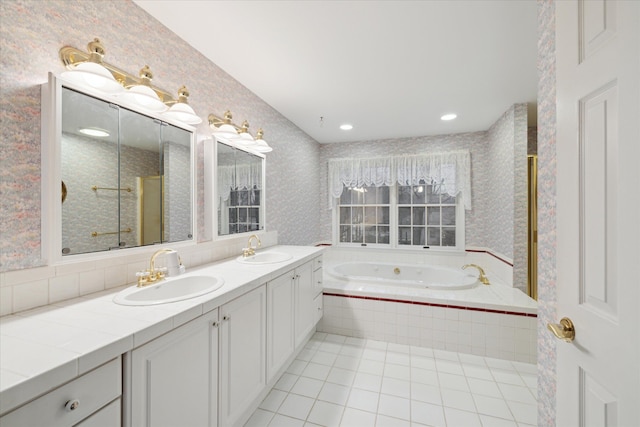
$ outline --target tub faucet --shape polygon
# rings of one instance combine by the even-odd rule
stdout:
[[[479,273],[478,280],[485,285],[490,285],[490,282],[485,273],[483,269],[479,266],[475,264],[467,264],[462,267],[462,269],[466,269],[468,267],[473,267],[478,269]]]
[[[243,252],[242,254],[244,258],[255,255],[255,250],[259,247],[261,246],[261,241],[257,235],[253,234],[249,236],[248,242],[248,246],[247,248],[243,248]],[[257,242],[256,247],[252,246],[252,241],[254,238]]]
[[[162,254],[176,254],[175,258],[179,261],[178,271],[183,272],[184,268],[181,263],[176,251],[172,249],[165,248],[157,251],[151,256],[149,269],[141,272],[137,272],[136,275],[138,277],[137,284],[138,287],[143,287],[162,280],[165,278],[167,270],[166,267],[156,269],[155,265],[155,261],[158,256]]]

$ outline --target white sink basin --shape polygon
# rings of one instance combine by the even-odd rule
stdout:
[[[170,278],[157,283],[140,288],[135,286],[126,289],[117,294],[113,300],[116,304],[138,306],[162,304],[185,300],[206,294],[214,291],[218,289],[224,284],[224,280],[220,278],[212,276],[186,276],[182,277]]]
[[[271,251],[266,252],[259,252],[252,256],[246,257],[241,256],[236,259],[240,263],[256,265],[277,263],[286,261],[292,258],[292,255],[283,252]]]

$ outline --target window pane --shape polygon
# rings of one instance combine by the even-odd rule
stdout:
[[[440,228],[432,227],[428,227],[427,230],[428,235],[427,236],[427,245],[432,245],[439,246],[440,244]]]
[[[426,191],[426,187],[421,185],[419,186],[414,186],[413,189],[413,204],[424,204],[425,202]]]
[[[425,244],[425,228],[423,227],[414,227],[413,230],[413,245],[417,245],[424,246]]]
[[[379,227],[378,228],[378,243],[382,243],[386,244],[390,243],[389,231],[389,227],[385,226],[381,226]]]
[[[349,226],[340,226],[340,242],[350,242],[351,232],[351,227]]]
[[[378,224],[389,224],[389,207],[378,207],[377,210],[377,216]]]
[[[234,223],[238,222],[238,217],[237,208],[229,208],[229,222]]]
[[[375,226],[366,226],[365,229],[365,243],[376,243],[377,241],[377,227]]]
[[[423,207],[414,207],[413,210],[413,225],[424,225],[425,223],[425,208]]]
[[[369,206],[365,207],[365,224],[377,224],[376,217],[376,212],[377,208],[375,207],[374,207]]]
[[[410,204],[411,202],[411,187],[409,186],[399,186],[398,189],[398,203],[401,204]]]
[[[389,204],[389,188],[388,186],[384,186],[382,187],[378,187],[377,190],[377,201],[376,199],[377,204]]]
[[[442,225],[455,225],[456,223],[456,211],[455,207],[451,206],[446,206],[448,207],[442,207]]]
[[[351,196],[352,204],[363,204],[364,200],[364,192],[362,188],[355,188],[351,190]]]
[[[351,214],[352,224],[362,224],[363,220],[363,208],[361,207],[353,207],[352,210]]]
[[[237,206],[238,204],[238,195],[236,191],[231,191],[230,194],[230,200],[229,205],[232,206]]]
[[[456,202],[456,198],[445,193],[446,194],[442,194],[442,204],[455,204]]]
[[[259,221],[259,208],[250,208],[249,211],[249,217],[248,222],[254,223],[258,223]]]
[[[398,209],[399,217],[399,224],[402,225],[411,225],[411,208],[409,207],[401,207]]]
[[[430,225],[440,225],[440,207],[428,207],[427,210],[427,224]]]
[[[367,204],[376,204],[376,187],[372,186],[370,187],[365,187],[364,190],[365,190],[364,197],[364,203]]]
[[[442,246],[455,246],[455,228],[447,227],[443,227],[442,230]]]
[[[398,238],[398,243],[401,245],[410,245],[411,243],[411,227],[399,227]]]
[[[239,208],[238,211],[238,222],[245,223],[247,222],[247,208]]]
[[[351,222],[351,208],[349,207],[340,207],[340,224],[350,224]]]
[[[343,191],[340,197],[339,205],[347,205],[351,204],[351,190],[345,187],[343,187]]]
[[[360,226],[353,226],[351,232],[352,230],[352,239],[351,239],[353,243],[362,243],[363,241],[363,230],[362,225],[358,225]]]
[[[259,206],[260,204],[260,190],[253,190],[251,193],[251,197],[250,204],[253,206]]]
[[[247,224],[238,224],[237,229],[238,227],[238,233],[242,233],[248,231],[248,229]]]
[[[259,230],[259,225],[257,224],[250,224],[249,226],[249,230],[252,231]]]
[[[246,206],[249,204],[248,199],[248,190],[238,191],[238,205],[241,206]]]
[[[435,193],[433,187],[434,186],[431,185],[427,186],[427,203],[430,204],[439,204],[440,202],[440,196],[436,191]]]

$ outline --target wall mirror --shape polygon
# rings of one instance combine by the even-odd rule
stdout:
[[[217,187],[217,200],[218,235],[222,236],[240,233],[253,232],[264,229],[264,156],[245,151],[219,141],[216,143],[217,155],[216,173]]]
[[[51,76],[49,91],[53,133],[48,133],[56,143],[49,173],[59,192],[61,180],[63,188],[62,204],[59,196],[51,228],[53,254],[68,256],[174,242],[193,241],[194,214],[193,155],[193,132],[187,127],[181,127],[117,104],[111,99],[105,99]]]

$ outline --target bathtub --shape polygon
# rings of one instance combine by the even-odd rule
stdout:
[[[375,262],[363,260],[345,262],[341,252],[335,251],[323,265],[323,317],[317,327],[317,331],[348,336],[430,348],[531,363],[536,362],[537,336],[537,303],[519,290],[507,285],[487,270],[491,285],[486,286],[477,282],[477,272],[450,266],[476,262],[487,265],[487,260],[461,257],[443,266],[426,263],[388,262],[401,257],[392,253],[377,257],[386,261]]]
[[[416,265],[392,263],[349,262],[335,265],[329,268],[327,272],[331,277],[352,282],[364,282],[372,284],[387,284],[393,286],[398,286],[450,290],[470,289],[478,285],[477,275],[451,268],[429,265]]]

